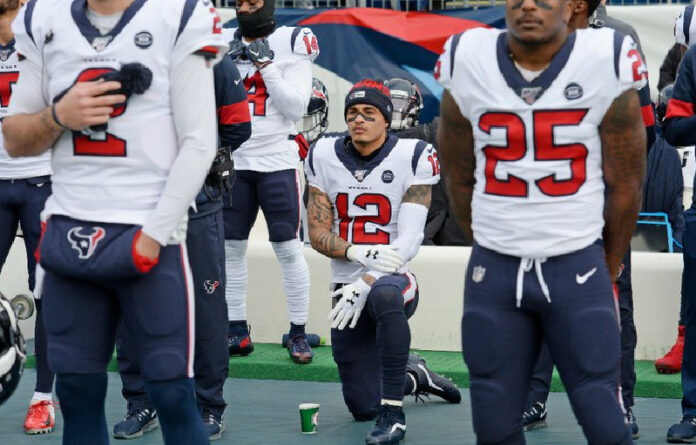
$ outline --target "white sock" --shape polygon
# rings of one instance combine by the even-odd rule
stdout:
[[[403,406],[403,401],[393,400],[386,399],[382,399],[381,402],[382,405],[396,406],[400,406],[399,407]]]
[[[246,255],[248,240],[225,240],[226,281],[225,286],[225,291],[228,313],[228,320],[247,320],[247,307],[246,303],[247,297],[248,271],[247,266]]]
[[[283,242],[271,242],[272,246],[282,269],[283,279],[283,285],[286,293],[287,307],[290,322],[300,325],[306,325],[308,318],[310,283],[310,277],[308,265],[303,254],[303,244],[298,239],[295,239]]]
[[[33,404],[37,402],[44,401],[51,401],[53,400],[52,393],[48,393],[34,392],[34,393],[32,397],[31,402]]]

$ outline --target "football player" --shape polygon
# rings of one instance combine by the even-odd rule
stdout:
[[[52,192],[42,214],[44,226],[37,254],[45,274],[42,284],[45,327],[48,335],[48,363],[56,375],[56,388],[64,418],[63,444],[108,444],[108,434],[104,410],[107,382],[106,367],[112,355],[117,324],[122,319],[131,336],[149,395],[157,412],[166,444],[207,444],[208,438],[195,403],[192,377],[195,336],[192,281],[185,244],[186,212],[202,185],[216,152],[216,126],[212,62],[218,61],[228,46],[221,37],[221,21],[209,0],[58,0],[28,2],[13,23],[20,74],[2,129],[6,148],[11,156],[36,156],[52,150]]]
[[[286,346],[293,361],[302,364],[310,363],[314,356],[305,336],[309,302],[310,275],[299,238],[301,193],[298,173],[299,151],[303,145],[296,142],[295,124],[300,121],[307,108],[312,93],[312,62],[319,53],[318,41],[310,29],[295,27],[276,27],[274,16],[274,0],[243,0],[236,3],[238,28],[225,29],[225,35],[247,91],[252,121],[252,136],[233,154],[236,176],[231,193],[231,207],[225,209],[226,288],[229,324],[229,354],[248,355],[253,348],[247,325],[246,297],[248,280],[246,256],[248,237],[260,207],[267,223],[270,242],[281,266],[290,322],[289,342]]]
[[[18,324],[18,319],[10,302],[0,292],[0,405],[2,405],[14,392],[18,386],[22,375],[26,358],[26,351],[24,339]]]
[[[311,145],[326,133],[328,126],[329,97],[328,92],[323,82],[316,78],[312,78],[312,94],[304,115],[303,115],[301,127],[302,129],[301,133],[307,143]],[[306,156],[299,154],[301,158],[305,160]]]
[[[546,342],[567,391],[575,414],[590,444],[631,444],[632,440],[619,396],[621,344],[617,310],[612,289],[638,217],[646,156],[646,138],[637,90],[645,85],[648,72],[633,40],[611,29],[566,31],[575,2],[566,0],[507,0],[506,7],[507,30],[472,30],[449,38],[435,70],[444,89],[438,143],[455,214],[464,231],[473,235],[475,242],[466,274],[462,334],[463,355],[471,374],[472,419],[479,443],[524,443],[521,414],[525,406],[529,381],[542,341]]]
[[[418,305],[418,284],[407,264],[417,253],[421,243],[430,199],[431,186],[439,181],[439,167],[433,146],[416,139],[401,139],[387,131],[392,120],[392,106],[388,89],[382,82],[366,79],[355,84],[346,97],[344,112],[349,136],[321,138],[312,148],[306,162],[306,171],[310,192],[308,208],[309,234],[313,249],[331,258],[333,308],[330,315],[333,358],[338,366],[345,403],[357,421],[377,419],[375,426],[367,436],[367,444],[396,444],[405,437],[406,425],[402,404],[404,395],[419,392],[435,394],[452,403],[459,403],[461,397],[456,387],[448,380],[427,369],[424,361],[417,356],[409,356],[410,334],[408,320]]]
[[[694,301],[696,301],[696,201],[692,200],[692,204],[685,212],[685,229],[682,236],[684,268],[682,279],[682,297],[685,301],[684,330],[685,347],[681,371],[683,392],[682,405],[683,417],[680,423],[670,426],[667,435],[669,442],[696,442],[696,372],[696,363],[693,352],[694,338],[696,338],[696,315],[694,311]],[[696,44],[689,38],[689,48],[686,52],[679,68],[671,99],[669,101],[663,127],[663,132],[667,141],[674,146],[687,146],[696,144],[696,137],[694,131],[696,103]],[[693,7],[689,7],[683,13],[683,28],[688,26],[689,22],[693,22]],[[682,30],[683,35],[692,34],[685,29]],[[693,340],[686,341],[689,337]],[[691,347],[692,353],[688,352]]]
[[[251,125],[245,89],[241,83],[239,74],[230,57],[226,56],[214,69],[215,91],[220,149],[203,187],[196,198],[196,207],[189,210],[186,243],[194,282],[196,329],[196,342],[194,366],[196,397],[210,440],[220,439],[225,429],[223,415],[226,405],[223,396],[223,386],[228,375],[229,359],[226,340],[228,327],[224,289],[224,239],[222,215],[222,196],[229,187],[228,182],[232,162],[230,156],[251,134]],[[131,339],[125,327],[120,327],[117,342],[119,372],[123,385],[122,394],[128,402],[128,411],[123,420],[114,426],[113,437],[120,439],[131,439],[157,427],[157,413],[147,395]]]
[[[634,439],[639,437],[639,428],[632,408],[634,404],[633,391],[636,380],[634,364],[634,353],[637,342],[636,329],[633,316],[633,298],[631,276],[631,254],[629,249],[622,261],[620,268],[620,274],[617,280],[619,312],[621,323],[621,387],[623,404],[626,411],[626,420],[632,430]],[[547,408],[546,403],[549,392],[553,370],[553,362],[547,347],[543,344],[532,376],[526,409],[523,415],[523,427],[525,431],[546,427]],[[635,30],[628,24],[607,16],[604,9],[600,19],[590,20],[601,5],[599,0],[572,0],[572,13],[568,26],[568,32],[591,27],[607,27],[623,32],[630,29],[630,36],[635,36]],[[647,139],[646,149],[650,150],[655,140],[655,120],[651,102],[648,82],[638,91]],[[639,40],[635,40],[639,52],[643,55]]]
[[[41,231],[40,213],[51,191],[50,174],[50,152],[34,158],[12,159],[7,155],[0,137],[0,270],[15,239],[18,224],[21,228],[27,253],[27,267],[29,274],[29,288],[34,291],[36,262],[33,253],[36,249]],[[24,429],[27,434],[49,433],[53,430],[55,423],[55,409],[52,395],[54,376],[47,363],[46,355],[46,335],[43,323],[43,313],[41,299],[36,299],[37,315],[35,329],[36,385],[24,423]],[[21,5],[19,0],[1,0],[0,5],[0,116],[6,115],[13,87],[18,79],[18,58],[11,26]]]

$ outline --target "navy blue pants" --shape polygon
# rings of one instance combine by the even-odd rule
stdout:
[[[551,303],[547,301],[534,268],[522,274],[523,282],[521,306],[517,307],[517,278],[522,264],[520,258],[499,254],[475,244],[467,269],[462,326],[463,356],[470,371],[471,387],[472,420],[479,444],[525,444],[521,422],[533,368],[543,340],[547,342],[553,360],[557,366],[575,414],[590,444],[632,444],[631,435],[624,421],[624,414],[618,397],[620,374],[620,336],[617,310],[602,245],[597,243],[577,252],[552,258],[541,264],[542,275],[548,286]]]
[[[220,202],[199,205],[199,214],[190,213],[186,242],[195,290],[195,304],[196,332],[194,367],[196,396],[199,407],[213,413],[218,416],[222,415],[226,406],[223,396],[223,386],[228,375],[229,359],[226,341],[228,325],[224,286],[224,246],[222,212]],[[139,365],[135,355],[133,342],[126,329],[120,326],[117,338],[118,367],[123,385],[122,393],[128,404],[129,409],[152,408],[152,404],[146,392]]]
[[[403,398],[410,337],[407,321],[403,320],[403,325],[382,315],[391,311],[402,311],[401,318],[410,318],[416,310],[418,303],[418,291],[406,275],[389,275],[381,278],[374,283],[363,312],[355,328],[346,327],[342,330],[332,329],[331,334],[333,358],[337,365],[341,381],[344,400],[349,410],[357,421],[373,420],[382,398],[399,400]],[[377,293],[391,296],[396,303],[387,309],[374,298]],[[389,349],[387,356],[390,361],[393,357],[399,368],[385,371],[381,357],[385,357],[385,349]],[[397,344],[386,344],[381,336],[390,336]],[[374,291],[382,285],[388,293]],[[384,388],[388,383],[390,388]],[[400,338],[405,342],[399,343]]]
[[[29,277],[29,287],[33,292],[35,284],[35,269],[36,263],[34,255],[41,234],[40,214],[44,207],[46,200],[51,193],[50,176],[42,176],[33,178],[9,180],[0,180],[0,270],[5,262],[10,249],[15,239],[18,226],[21,226],[27,255],[27,266]],[[48,366],[47,355],[46,334],[43,321],[43,308],[40,300],[36,300],[37,316],[35,326],[35,349],[37,377],[35,391],[45,393],[51,393],[53,389],[54,375]]]
[[[293,169],[266,173],[244,170],[236,171],[234,182],[231,189],[231,196],[232,206],[224,208],[225,240],[246,240],[255,222],[260,206],[267,223],[270,242],[282,242],[298,238],[300,223],[300,198],[298,172]]]
[[[623,262],[617,282],[619,297],[618,301],[621,327],[621,390],[624,407],[632,407],[634,403],[633,391],[636,383],[636,378],[634,362],[635,350],[637,343],[637,337],[633,314],[633,299],[631,275],[631,250],[623,257]],[[549,393],[553,369],[553,363],[548,347],[544,344],[541,349],[532,375],[528,397],[528,405],[539,401],[546,402]]]
[[[682,297],[685,307],[684,323],[685,327],[685,342],[681,375],[683,391],[682,406],[683,414],[696,416],[696,211],[693,207],[685,212],[685,229],[683,235],[683,256],[684,266],[682,280]]]

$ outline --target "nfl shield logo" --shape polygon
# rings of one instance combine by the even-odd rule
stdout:
[[[482,282],[485,276],[486,270],[485,268],[479,265],[480,266],[475,266],[473,270],[472,277],[473,282],[478,283]]]
[[[113,37],[111,36],[102,36],[100,37],[95,37],[92,41],[92,45],[94,49],[98,52],[102,52],[110,42],[111,41]]]
[[[537,100],[538,96],[542,89],[541,87],[532,87],[528,88],[522,88],[520,92],[520,97],[529,105],[531,105]]]
[[[0,61],[4,62],[7,61],[12,52],[11,48],[6,50],[0,50]]]
[[[358,182],[362,182],[364,179],[367,172],[367,170],[357,170],[352,173]]]

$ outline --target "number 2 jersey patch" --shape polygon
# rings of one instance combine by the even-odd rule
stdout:
[[[345,138],[321,138],[311,149],[305,164],[305,170],[309,185],[329,195],[334,208],[334,233],[353,244],[389,244],[395,240],[398,232],[398,216],[403,195],[411,185],[431,185],[439,182],[439,165],[436,152],[432,145],[417,139],[400,139],[395,135],[390,135],[376,157],[364,163],[345,148]],[[340,260],[332,260],[332,282],[347,283],[361,277],[367,271],[358,264]]]
[[[505,30],[475,29],[449,38],[438,62],[438,80],[453,97],[463,115],[472,124],[476,159],[475,184],[472,205],[472,225],[475,240],[483,246],[504,254],[529,257],[548,257],[580,250],[601,237],[603,225],[604,184],[599,126],[615,98],[629,89],[640,89],[646,82],[645,68],[632,39],[607,28],[595,30],[580,30],[569,36],[546,70],[531,81],[525,80],[510,58]]]

